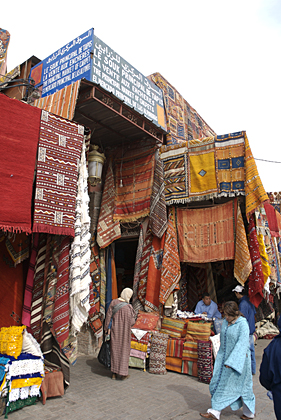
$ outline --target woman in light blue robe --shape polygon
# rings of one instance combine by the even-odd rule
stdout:
[[[212,408],[205,413],[200,415],[205,418],[219,419],[221,410],[229,406],[233,410],[237,410],[243,406],[243,412],[242,419],[249,419],[254,418],[255,408],[255,397],[253,391],[253,385],[251,367],[251,356],[249,346],[249,328],[247,320],[244,318],[238,309],[238,305],[234,302],[230,301],[225,304],[224,310],[225,318],[222,325],[220,336],[221,344],[215,362],[213,376],[209,386],[211,397]]]

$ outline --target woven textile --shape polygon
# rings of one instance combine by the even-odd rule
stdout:
[[[57,279],[56,292],[54,300],[53,326],[56,336],[58,343],[60,344],[69,337],[69,332],[69,267],[69,261],[70,241],[70,237],[65,237],[62,241],[60,246],[58,267],[57,274]]]
[[[34,282],[32,299],[30,321],[30,325],[32,333],[36,340],[40,343],[41,333],[41,323],[43,300],[43,290],[44,276],[45,264],[47,245],[47,234],[40,234],[39,241],[38,250],[35,268],[34,273]]]
[[[168,340],[168,334],[163,334],[159,332],[153,332],[151,338],[150,358],[149,361],[149,373],[160,374],[166,374],[166,356]]]
[[[182,360],[182,373],[187,374],[191,376],[198,377],[198,371],[197,360],[195,361]]]
[[[187,142],[185,142],[180,144],[167,147],[168,146],[162,146],[160,149],[160,158],[163,162],[164,178],[164,189],[166,204],[170,205],[174,203],[184,203],[188,201],[188,153]]]
[[[180,338],[184,337],[186,334],[186,324],[185,320],[181,319],[175,319],[167,317],[164,317],[162,321],[161,330],[162,333],[166,333],[167,334],[171,337]]]
[[[262,265],[260,257],[259,245],[257,237],[256,229],[253,215],[251,215],[249,219],[249,224],[248,228],[249,232],[249,248],[252,264],[252,271],[249,277],[249,297],[251,302],[257,307],[258,307],[264,297],[263,293],[264,281],[264,277],[262,269]]]
[[[201,340],[206,341],[208,341],[211,334],[211,323],[209,322],[205,323],[201,323],[190,321],[189,321],[187,325],[187,330],[186,337],[188,340],[195,341]]]
[[[29,254],[30,236],[27,236],[25,232],[21,233],[15,234],[10,235],[7,237],[5,242],[7,250],[14,263],[14,266],[22,262],[26,259],[29,258]]]
[[[114,213],[113,220],[116,220],[126,222],[130,222],[149,215],[150,211],[150,202],[152,191],[153,178],[155,162],[154,153],[155,149],[153,148],[130,156],[115,160],[115,170],[116,192]]]
[[[168,340],[167,348],[167,352],[166,355],[170,357],[182,358],[184,342],[185,341],[184,337],[183,339],[174,338],[170,337]]]
[[[149,218],[150,220],[150,227],[153,234],[154,235],[159,238],[163,238],[162,237],[167,228],[167,213],[165,200],[164,185],[164,178],[163,165],[162,160],[158,157],[155,168],[151,199],[150,212]]]
[[[235,133],[217,136],[215,140],[216,157],[216,174],[219,191],[218,196],[231,196],[243,194],[244,196],[245,172],[244,164],[245,148],[244,132]]]
[[[248,220],[252,212],[265,201],[270,199],[265,191],[258,172],[254,157],[253,157],[252,153],[246,133],[244,133],[245,139],[245,169],[246,175],[245,184],[246,206],[246,213]]]
[[[68,235],[74,237],[75,207],[77,188],[78,165],[80,160],[84,131],[84,127],[66,120],[42,110],[40,133],[38,156],[34,210],[34,218],[33,231],[64,235]]]
[[[149,331],[156,329],[158,322],[159,318],[159,314],[154,312],[155,313],[149,313],[141,311],[138,311],[138,314],[136,322],[134,325],[134,329],[138,329],[142,330]]]
[[[185,140],[204,137],[214,135],[214,132],[202,118],[179,93],[161,74],[157,72],[149,76],[149,77],[158,87],[162,89],[165,103],[166,118],[168,135],[167,133],[167,143],[168,145],[177,143]]]
[[[276,215],[276,211],[273,205],[272,205],[268,202],[264,202],[264,204],[263,204],[267,217],[268,222],[268,226],[270,230],[270,233],[272,237],[280,237],[277,219]]]
[[[145,360],[146,356],[147,353],[142,351],[131,348],[130,352],[130,356],[136,357],[141,359],[144,360]]]
[[[146,360],[138,357],[132,356],[130,356],[129,361],[129,367],[132,367],[141,369],[145,370],[146,364]]]
[[[80,331],[83,323],[87,321],[88,315],[90,308],[90,293],[89,286],[91,282],[90,269],[90,260],[91,256],[90,243],[91,238],[90,229],[89,204],[88,185],[87,181],[88,177],[88,170],[86,164],[85,147],[85,143],[83,140],[81,159],[79,166],[78,187],[75,210],[75,237],[71,245],[70,258],[71,263],[69,275],[70,293],[71,298],[70,301],[71,325],[73,335]]]
[[[91,253],[90,268],[90,272],[92,280],[92,284],[90,284],[90,307],[88,320],[91,327],[97,337],[101,337],[102,333],[102,326],[100,308],[100,286],[101,288],[100,279],[100,264],[98,247],[96,243],[94,238],[92,238],[91,245]]]
[[[186,340],[184,343],[182,358],[183,360],[196,361],[198,360],[198,356],[197,341],[194,341]]]
[[[105,305],[106,285],[106,278],[105,259],[105,249],[101,249],[100,252],[100,279],[101,283],[100,290],[100,311],[103,317],[104,316],[105,318]]]
[[[65,87],[57,92],[51,95],[38,99],[34,101],[33,106],[37,107],[69,120],[72,120],[74,116],[76,103],[77,101],[79,90],[81,80],[79,80],[74,83]]]
[[[100,248],[104,248],[110,245],[112,242],[121,237],[121,230],[119,221],[113,221],[114,205],[115,195],[114,178],[112,168],[112,163],[110,162],[108,166],[102,198],[101,206],[101,210],[99,216],[97,227],[97,242]]]
[[[211,380],[213,371],[212,345],[211,341],[203,341],[199,340],[198,343],[198,376],[199,382],[203,382],[204,383],[209,384]]]
[[[177,222],[180,258],[181,262],[203,263],[221,260],[227,260],[234,259],[235,253],[234,242],[237,205],[235,200],[227,203],[208,208],[200,209],[177,209]]]
[[[218,192],[215,168],[215,137],[209,137],[199,140],[190,140],[188,143],[189,165],[189,200],[194,201],[203,200],[207,200],[217,196]]]
[[[138,288],[137,297],[143,307],[145,304],[146,293],[147,287],[147,282],[150,256],[152,248],[152,239],[153,239],[151,231],[149,229],[146,231],[146,235],[142,251],[142,253],[140,265],[140,269],[138,283]]]
[[[0,143],[1,147],[0,162],[0,175],[1,179],[0,188],[1,203],[0,212],[0,229],[16,232],[24,232],[31,233],[31,209],[33,182],[36,159],[37,147],[39,139],[40,123],[41,110],[35,108],[20,101],[11,99],[1,93],[0,96],[1,122]]]
[[[184,263],[182,264],[181,265],[181,271],[180,290],[180,294],[179,309],[182,311],[187,311],[188,309],[188,292],[187,273],[187,265],[188,264]]]
[[[168,225],[167,230],[165,234],[165,239],[161,272],[160,290],[159,297],[159,301],[164,305],[166,301],[172,292],[179,289],[179,283],[181,275],[180,268],[180,260],[178,251],[177,240],[177,234],[175,224],[175,210],[173,207],[169,212]]]
[[[29,265],[26,282],[25,286],[24,301],[22,315],[22,324],[30,327],[31,310],[32,300],[32,296],[34,280],[35,266],[38,251],[39,239],[39,234],[37,233],[33,235],[33,241],[30,260],[29,261]]]
[[[140,231],[136,256],[134,272],[133,287],[133,294],[132,301],[133,307],[135,311],[142,310],[144,309],[141,303],[138,299],[138,293],[139,279],[141,264],[142,253],[144,244],[144,230],[143,223],[140,228]]]
[[[169,370],[176,372],[181,373],[182,369],[182,359],[177,357],[167,356],[166,357],[166,369]]]
[[[133,342],[143,344],[145,344],[147,346],[149,342],[150,337],[150,333],[145,331],[145,333],[142,337],[138,339],[132,331],[131,334],[131,345],[132,343]],[[134,326],[135,328],[135,325]]]
[[[149,261],[147,278],[146,291],[145,302],[144,307],[146,311],[159,311],[159,297],[160,287],[161,273],[165,236],[164,234],[160,240],[157,236],[153,236],[152,242],[152,246]]]
[[[252,270],[252,266],[245,228],[240,207],[238,204],[237,214],[236,233],[235,253],[234,270],[234,276],[243,287]]]
[[[48,253],[49,259],[46,258],[46,263],[45,267],[47,272],[46,277],[44,274],[43,297],[43,319],[52,327],[54,309],[55,301],[56,288],[58,279],[57,274],[59,262],[60,244],[61,246],[62,237],[57,235],[49,235],[51,236],[49,252]]]

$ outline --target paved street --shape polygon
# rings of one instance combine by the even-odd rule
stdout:
[[[71,384],[64,397],[48,399],[45,406],[40,401],[34,406],[26,407],[8,415],[10,420],[49,420],[53,419],[70,420],[85,420],[89,419],[100,420],[142,419],[157,420],[200,420],[199,412],[205,412],[210,406],[210,398],[208,385],[199,383],[197,379],[189,376],[168,371],[167,375],[155,375],[135,369],[130,369],[130,378],[124,381],[116,380],[111,380],[110,372],[95,359],[88,356],[80,356],[75,366],[71,368]],[[267,397],[265,389],[260,386],[257,373],[254,377],[254,390],[256,398],[256,420],[275,420],[272,401]],[[222,411],[221,420],[238,420],[242,414],[242,409],[234,412],[229,408]],[[269,340],[258,340],[256,348],[257,367],[260,365],[263,349],[269,344]]]

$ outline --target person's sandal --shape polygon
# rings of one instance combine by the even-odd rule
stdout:
[[[129,375],[125,376],[121,376],[121,378],[119,379],[124,380],[129,378]]]
[[[112,373],[111,379],[115,380],[116,378],[116,374],[114,373]]]

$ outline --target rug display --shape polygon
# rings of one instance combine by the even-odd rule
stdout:
[[[182,358],[185,338],[180,339],[169,337],[168,342],[166,355],[169,357]]]
[[[218,191],[215,167],[215,137],[208,137],[200,140],[191,140],[188,142],[189,174],[189,197],[190,201],[208,200],[218,195]]]
[[[154,235],[159,238],[163,238],[162,237],[167,228],[167,213],[165,200],[164,187],[164,179],[163,164],[162,160],[158,157],[155,168],[151,199],[150,212],[149,218],[150,220],[150,227],[153,234]]]
[[[255,161],[249,143],[246,133],[244,131],[245,141],[245,185],[246,207],[246,213],[248,220],[252,212],[265,201],[270,200],[264,188],[259,175]]]
[[[33,106],[37,107],[61,117],[65,118],[69,120],[73,120],[77,100],[80,86],[81,80],[79,80],[67,86],[55,93],[45,97],[38,99],[33,102]],[[31,79],[32,77],[32,69],[31,71]],[[38,67],[33,70],[35,71]]]
[[[97,242],[100,248],[104,248],[110,245],[114,241],[121,237],[121,230],[119,221],[114,221],[113,218],[114,211],[115,193],[114,177],[112,167],[112,162],[110,161],[107,171],[106,175],[104,188],[102,196],[101,207],[98,220],[97,227]]]
[[[26,233],[22,232],[23,233],[13,234],[9,234],[7,237],[5,242],[7,250],[14,263],[14,267],[15,266],[20,263],[29,258],[30,236],[26,235]]]
[[[123,222],[130,222],[138,220],[140,218],[148,216],[150,212],[150,201],[152,193],[153,178],[155,163],[155,148],[142,151],[138,151],[134,153],[125,153],[123,157],[115,160],[115,181],[116,189],[115,204],[113,220]]]
[[[137,297],[142,306],[144,307],[145,303],[147,288],[147,283],[150,257],[152,249],[152,244],[153,236],[150,229],[148,228],[146,232],[146,235],[143,246],[141,259],[140,264],[140,269],[138,281],[138,286]]]
[[[1,48],[0,63],[0,74],[1,76],[6,74],[7,66],[7,52],[10,40],[10,34],[7,30],[0,28],[0,44]]]
[[[197,360],[193,361],[186,360],[182,360],[182,373],[187,374],[191,376],[198,377],[198,371]]]
[[[31,233],[31,210],[33,183],[37,149],[39,139],[41,110],[40,110],[20,101],[12,99],[1,93],[0,95],[1,123],[0,143],[1,147],[0,162],[0,175],[1,179],[0,190],[1,199],[0,216],[0,229],[12,232],[22,232]]]
[[[177,357],[167,356],[166,357],[166,369],[169,370],[180,373],[182,372],[182,359]]]
[[[84,135],[84,127],[49,113],[43,110],[41,117],[40,135],[38,155],[35,198],[34,203],[34,210],[33,231],[64,235],[75,236],[74,226],[75,218],[75,207],[77,191],[77,183],[78,171]]]
[[[244,195],[245,173],[244,157],[245,155],[245,146],[244,133],[242,132],[235,133],[217,136],[215,139],[215,146],[216,152],[215,156],[216,164],[216,171],[217,183],[219,190],[218,197],[227,196]]]
[[[141,303],[138,298],[138,294],[139,280],[141,266],[142,254],[144,243],[144,235],[146,235],[146,231],[148,223],[148,220],[146,220],[145,223],[141,224],[140,229],[138,244],[136,255],[133,284],[133,291],[132,304],[135,311],[142,310],[144,309],[142,304]]]
[[[157,72],[149,76],[149,79],[153,81],[158,87],[162,89],[165,105],[167,128],[168,133],[167,136],[167,145],[178,143],[189,139],[200,138],[210,136],[215,134],[213,130],[208,125],[197,112],[163,76]]]
[[[234,272],[234,276],[243,287],[252,270],[252,264],[248,244],[247,237],[244,224],[240,207],[238,203],[237,213],[236,232],[235,251]]]
[[[235,226],[237,207],[237,201],[233,200],[224,204],[207,208],[195,209],[187,209],[177,208],[177,222],[179,249],[180,258],[181,262],[203,263],[221,260],[227,260],[234,259],[235,253],[234,241],[235,233]]]

